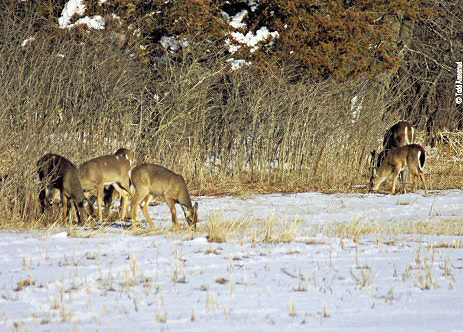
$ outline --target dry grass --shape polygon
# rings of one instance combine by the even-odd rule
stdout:
[[[331,237],[350,238],[357,242],[358,242],[361,237],[378,234],[384,237],[397,236],[403,234],[430,235],[438,235],[459,236],[463,235],[463,225],[461,221],[425,222],[411,222],[393,223],[393,224],[381,222],[382,223],[374,223],[361,220],[347,223],[334,223],[314,225],[309,233],[313,236],[320,234]]]
[[[187,241],[199,237],[206,236],[208,242],[218,243],[237,242],[242,244],[249,243],[254,245],[263,244],[284,244],[296,241],[302,241],[308,245],[327,245],[326,241],[314,239],[320,235],[342,239],[349,239],[358,244],[363,238],[375,236],[377,245],[396,245],[398,236],[412,235],[463,236],[463,225],[461,221],[423,222],[380,223],[368,222],[360,220],[351,222],[339,223],[325,223],[312,225],[308,228],[301,229],[303,224],[299,221],[285,222],[280,222],[272,217],[265,220],[251,220],[221,221],[220,216],[214,215],[209,217],[207,223],[200,225],[195,231],[184,225],[177,229],[168,229],[130,228],[124,232],[137,236],[157,236],[161,235],[177,239],[181,238]],[[97,237],[107,232],[108,228],[90,229],[86,230],[81,227],[77,228],[68,228],[68,237]],[[446,248],[463,249],[463,242],[459,240],[453,240],[448,242],[442,241],[427,244],[429,249]],[[52,229],[47,230],[52,233]]]
[[[221,243],[229,241],[233,238],[235,239],[241,237],[245,234],[249,234],[253,224],[245,221],[224,222],[220,221],[220,217],[213,215],[209,216],[206,227],[207,236],[208,242],[212,242]]]

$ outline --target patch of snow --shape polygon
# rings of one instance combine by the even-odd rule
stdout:
[[[85,25],[92,29],[104,29],[106,22],[104,18],[100,15],[96,15],[92,17],[83,17],[78,19],[75,23],[71,23],[72,18],[75,16],[81,16],[85,14],[86,7],[82,0],[69,0],[65,5],[62,11],[61,16],[58,20],[59,26],[61,29],[68,28],[72,28],[79,25]]]
[[[23,47],[23,48],[27,46],[29,44],[35,40],[35,38],[33,37],[31,37],[26,39],[21,43],[21,47]]]
[[[250,0],[249,2],[248,0],[248,5],[250,8],[253,13],[257,8],[258,4],[256,1],[252,0]]]
[[[246,65],[247,66],[251,65],[251,62],[247,61],[243,59],[237,59],[231,58],[226,61],[230,63],[231,63],[231,69],[233,70],[237,70]]]
[[[227,44],[228,51],[232,54],[236,53],[239,50],[240,46],[240,45],[233,44],[230,39],[227,38],[225,41],[226,46]]]
[[[84,17],[79,19],[73,24],[68,25],[66,28],[72,28],[79,25],[88,25],[86,26],[92,29],[100,30],[105,28],[106,21],[105,20],[102,16],[96,15],[97,16],[89,17]]]
[[[251,47],[251,52],[255,52],[258,48],[257,44],[262,41],[264,41],[271,37],[274,38],[278,38],[279,34],[277,31],[270,32],[267,27],[264,26],[259,29],[255,33],[249,32],[245,35],[239,32],[234,32],[230,33],[231,37],[241,44]]]
[[[67,238],[68,236],[67,237],[67,232],[62,232],[55,234],[51,236],[50,237],[50,238],[55,239]]]
[[[64,28],[68,27],[71,23],[71,19],[74,15],[78,15],[80,16],[84,14],[86,7],[83,2],[83,0],[69,0],[65,5],[62,11],[61,16],[58,20],[58,21],[60,28]]]
[[[229,33],[230,37],[240,44],[251,47],[250,52],[252,53],[258,50],[258,43],[266,40],[270,38],[278,38],[279,34],[277,31],[270,32],[267,27],[263,26],[254,33],[249,30],[246,34],[236,31]],[[247,26],[243,21],[249,11],[244,9],[232,16],[222,10],[222,17],[227,21],[229,25],[236,29],[243,29]],[[236,53],[241,45],[237,45],[228,38],[224,40],[228,51],[232,54]],[[232,63],[232,69],[235,70],[240,68],[244,65],[250,65],[250,61],[231,59],[228,61]],[[253,13],[257,8],[258,2],[251,0],[246,3]]]
[[[358,94],[351,99],[351,113],[352,119],[351,121],[353,125],[358,119],[360,115],[361,111],[363,107],[362,102],[363,102],[363,98],[358,96]]]
[[[234,16],[230,16],[224,11],[222,11],[222,15],[225,20],[227,20],[229,25],[236,29],[245,28],[246,24],[242,22],[245,17],[248,13],[248,11],[243,9],[235,15]]]
[[[189,44],[188,40],[184,39],[179,41],[177,38],[168,36],[163,36],[160,41],[160,43],[163,48],[168,49],[173,51],[177,51],[181,48],[185,48],[189,46]]]

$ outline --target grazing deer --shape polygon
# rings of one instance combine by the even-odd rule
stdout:
[[[72,200],[74,204],[79,223],[82,223],[81,213],[86,217],[87,212],[82,208],[88,208],[92,212],[86,199],[79,180],[79,173],[77,167],[70,161],[64,157],[59,155],[48,153],[39,159],[37,163],[37,171],[42,187],[39,194],[39,200],[42,214],[45,209],[51,205],[49,199],[57,189],[60,193],[64,219],[68,214],[68,200]]]
[[[132,183],[135,189],[134,195],[131,202],[132,221],[134,226],[137,221],[137,206],[140,205],[142,211],[151,228],[155,227],[148,213],[147,208],[149,201],[153,195],[161,195],[170,209],[173,226],[178,227],[175,204],[180,204],[184,212],[186,222],[195,228],[198,221],[198,202],[193,206],[183,177],[173,172],[162,166],[158,165],[145,163],[137,166],[132,170],[130,175]]]
[[[127,212],[128,198],[131,194],[130,189],[129,171],[134,159],[132,150],[123,148],[119,148],[114,155],[106,155],[94,158],[83,163],[79,168],[81,185],[84,191],[96,190],[97,195],[98,215],[98,220],[102,222],[102,207],[104,195],[104,189],[105,185],[113,185],[116,190],[121,194],[121,207],[120,218],[124,220]]]
[[[383,181],[384,182],[392,173],[393,179],[391,193],[394,194],[395,192],[396,181],[399,174],[402,171],[407,167],[414,178],[413,192],[416,190],[417,178],[419,177],[423,185],[425,194],[427,196],[427,190],[424,178],[423,171],[425,160],[425,151],[422,146],[415,144],[410,144],[398,148],[392,149],[388,152],[382,163],[379,167],[375,168],[370,179],[370,191],[376,191]],[[405,194],[406,193],[405,186],[404,187]]]
[[[413,127],[409,122],[405,121],[400,121],[387,130],[384,136],[383,141],[383,149],[378,155],[376,150],[372,151],[372,168],[371,166],[372,172],[376,166],[377,169],[382,164],[388,153],[391,149],[398,148],[410,144],[414,144],[414,137],[415,131]],[[406,191],[405,184],[406,186],[407,169],[404,169],[400,174],[404,192]]]

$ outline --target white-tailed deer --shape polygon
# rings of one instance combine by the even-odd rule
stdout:
[[[393,180],[391,192],[393,195],[395,192],[396,181],[400,172],[404,170],[407,167],[414,179],[413,191],[416,191],[417,178],[419,177],[423,185],[425,194],[427,196],[427,187],[424,178],[423,171],[425,160],[425,151],[422,146],[415,144],[410,144],[397,148],[391,149],[387,154],[380,166],[374,169],[373,173],[370,179],[370,191],[376,191],[382,183],[391,175],[393,176]]]
[[[415,131],[412,125],[407,121],[399,121],[386,131],[383,140],[383,149],[378,155],[376,150],[372,151],[372,172],[376,166],[378,169],[382,163],[391,149],[397,148],[414,143],[414,137]],[[400,174],[404,193],[406,190],[406,185],[407,169],[404,169]]]
[[[388,150],[415,143],[414,142],[414,130],[413,126],[409,122],[405,121],[400,121],[387,130],[384,136],[383,143],[383,149]]]
[[[70,161],[64,157],[59,155],[48,153],[39,159],[37,163],[37,171],[42,187],[39,194],[39,200],[42,212],[51,205],[49,200],[55,190],[59,190],[62,204],[64,218],[67,218],[69,204],[67,200],[72,200],[74,204],[79,223],[83,222],[81,214],[87,217],[87,212],[82,208],[88,208],[92,212],[84,195],[79,178],[79,173],[77,167]]]
[[[128,198],[131,194],[130,189],[129,171],[134,159],[132,151],[124,148],[119,148],[114,155],[106,155],[94,158],[85,162],[79,166],[80,180],[84,191],[96,190],[97,195],[98,215],[98,220],[102,222],[102,209],[104,190],[104,185],[113,185],[116,190],[121,194],[121,207],[120,218],[124,220],[127,213]]]
[[[134,226],[137,222],[137,206],[140,205],[142,211],[151,228],[155,227],[148,213],[147,208],[149,201],[153,195],[158,195],[162,197],[170,209],[173,226],[178,227],[175,204],[180,204],[184,212],[186,222],[195,228],[198,221],[198,202],[193,206],[183,177],[175,173],[160,165],[146,163],[136,166],[131,172],[131,180],[135,190],[131,203],[132,221]]]

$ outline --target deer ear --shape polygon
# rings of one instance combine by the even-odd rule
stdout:
[[[198,209],[198,203],[197,201],[194,205],[194,210],[197,211]]]

